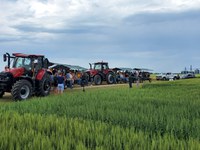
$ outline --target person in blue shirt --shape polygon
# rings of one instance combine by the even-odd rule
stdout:
[[[58,87],[57,85],[58,93],[58,94],[62,94],[64,90],[64,81],[65,81],[64,77],[63,77],[61,72],[60,71],[58,77],[57,75],[57,79]]]

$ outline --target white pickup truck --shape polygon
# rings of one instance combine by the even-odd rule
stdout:
[[[163,73],[156,75],[156,80],[173,80],[180,79],[179,75],[178,74],[170,73]]]

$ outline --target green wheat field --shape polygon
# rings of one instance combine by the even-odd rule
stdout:
[[[86,89],[86,93],[80,90],[68,90],[62,95],[53,95],[42,98],[33,98],[27,101],[19,102],[0,102],[0,126],[1,130],[0,139],[0,149],[3,150],[33,150],[43,149],[48,150],[54,149],[63,150],[82,150],[86,149],[97,150],[131,150],[135,149],[150,150],[166,150],[187,149],[196,150],[200,149],[200,78],[190,79],[173,81],[145,83],[137,89],[135,83],[134,88],[129,89],[128,85],[102,88],[96,88]]]

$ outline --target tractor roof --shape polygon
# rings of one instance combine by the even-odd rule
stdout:
[[[154,71],[152,69],[140,68],[133,68],[133,70],[144,71]]]
[[[95,62],[97,63],[93,63],[96,64],[108,64],[108,62]]]
[[[28,54],[17,53],[13,53],[13,56],[18,57],[31,58],[44,57],[44,55],[40,55]]]

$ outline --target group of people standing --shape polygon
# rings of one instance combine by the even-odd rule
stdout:
[[[72,89],[74,84],[77,84],[83,87],[83,91],[85,91],[84,86],[87,85],[88,85],[88,80],[87,75],[83,75],[86,74],[86,73],[78,71],[72,71],[68,70],[64,71],[62,70],[58,70],[54,69],[53,71],[52,69],[52,84],[54,93],[62,94],[65,88],[69,88]],[[132,88],[132,84],[136,82],[136,86],[139,87],[139,83],[142,82],[147,79],[148,79],[150,83],[150,74],[145,74],[145,72],[142,72],[137,70],[133,72],[124,72],[123,74],[118,72],[115,77],[115,83],[123,82],[126,83],[128,82],[129,83],[129,87]],[[92,81],[91,79],[91,83],[92,85]]]
[[[68,70],[65,72],[61,70],[56,70],[55,68],[52,72],[52,84],[54,92],[54,93],[58,93],[59,94],[63,93],[64,89],[70,87],[68,88],[72,89],[75,81],[79,84],[80,84],[81,78],[81,72],[71,72]]]

